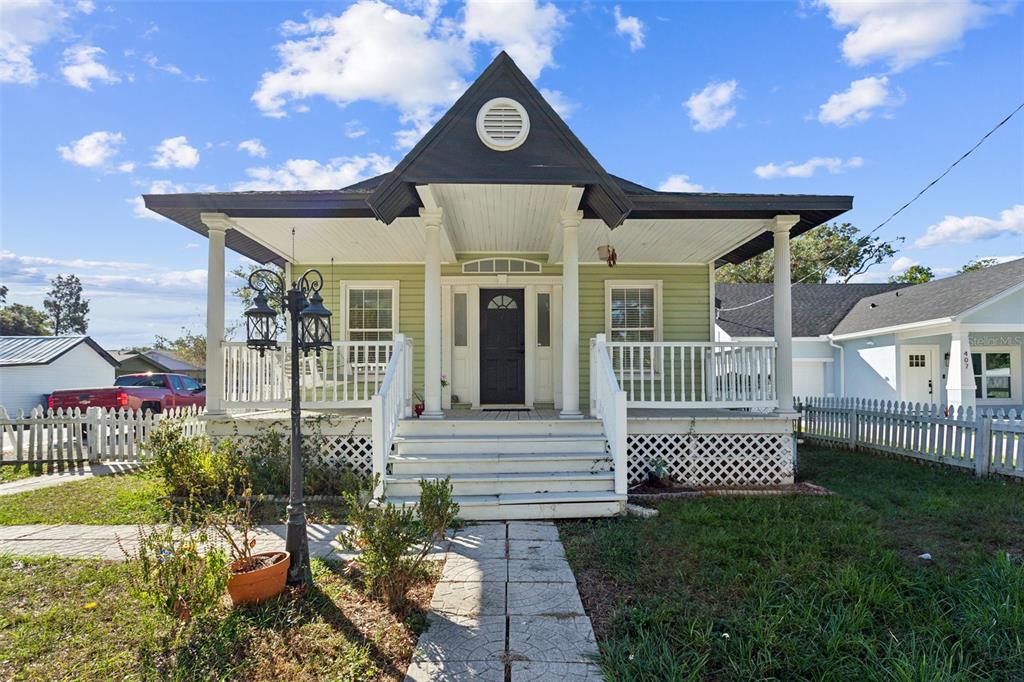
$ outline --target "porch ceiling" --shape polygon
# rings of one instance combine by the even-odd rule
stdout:
[[[426,205],[440,207],[444,212],[442,259],[453,262],[456,253],[491,253],[495,252],[548,253],[550,262],[562,261],[560,215],[577,209],[582,189],[559,185],[434,184],[419,189]],[[407,263],[422,262],[425,246],[423,223],[419,217],[399,217],[390,226],[369,217],[326,217],[270,218],[236,217],[232,221],[248,237],[287,259],[302,262],[377,263],[394,262]],[[628,219],[613,232],[600,219],[584,218],[579,229],[580,262],[598,263],[598,245],[613,244],[622,263],[710,263],[768,229],[769,219],[753,218]],[[296,230],[293,252],[291,228]]]

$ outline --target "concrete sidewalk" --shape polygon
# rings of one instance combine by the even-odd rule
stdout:
[[[566,560],[556,527],[550,523],[513,522],[473,525],[457,533],[450,544],[440,582],[436,585],[429,616],[430,626],[418,642],[405,682],[468,681],[491,682],[520,681],[602,680],[600,669],[595,663],[598,651],[591,623],[584,611],[572,572]]]
[[[69,470],[53,473],[45,473],[18,480],[0,484],[0,496],[15,494],[32,490],[57,486],[76,481],[85,480],[92,477],[127,473],[140,470],[144,466],[137,463],[107,463],[93,464],[88,462],[70,466]],[[2,466],[34,466],[27,464],[15,465],[6,464]]]

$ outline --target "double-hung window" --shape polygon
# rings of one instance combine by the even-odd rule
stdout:
[[[1001,350],[977,352],[971,354],[976,390],[976,398],[981,400],[1004,401],[1009,401],[1015,398],[1014,390],[1012,353],[1008,350]]]
[[[365,346],[360,346],[352,349],[349,361],[358,364],[385,364],[388,356],[386,347],[373,342],[390,342],[394,340],[398,330],[397,308],[398,302],[398,282],[368,282],[366,283],[342,283],[343,299],[345,303],[345,319],[347,340],[353,342],[365,342]]]
[[[609,342],[643,343],[661,341],[661,281],[622,281],[606,280],[606,334]],[[614,364],[628,370],[647,368],[653,360],[652,353],[635,347],[630,353],[617,349],[612,352]]]

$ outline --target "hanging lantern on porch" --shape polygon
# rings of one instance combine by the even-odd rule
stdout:
[[[312,350],[318,353],[322,349],[332,347],[331,328],[331,312],[324,306],[322,297],[318,290],[313,292],[308,304],[300,311],[300,344],[305,352]]]
[[[617,262],[617,254],[614,248],[610,244],[606,245],[598,246],[598,252],[599,258],[607,263],[609,267],[614,267]]]
[[[247,348],[258,350],[262,358],[266,350],[278,350],[279,346],[276,336],[276,321],[277,312],[269,305],[265,292],[259,291],[255,297],[253,307],[245,312],[247,337]]]

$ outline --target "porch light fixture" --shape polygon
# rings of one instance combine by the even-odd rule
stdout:
[[[290,399],[291,435],[290,484],[286,541],[286,549],[290,554],[290,565],[288,571],[288,583],[292,585],[312,585],[303,488],[304,471],[301,455],[301,420],[299,355],[332,347],[330,312],[324,305],[320,292],[323,287],[323,277],[317,269],[310,269],[286,289],[285,280],[277,273],[263,268],[252,272],[247,283],[256,293],[253,307],[246,311],[247,347],[258,351],[261,357],[269,350],[279,350],[280,346],[276,337],[276,312],[268,301],[268,293],[278,293],[285,303],[290,331]]]
[[[605,261],[609,267],[614,267],[617,263],[617,254],[615,249],[610,245],[605,245],[599,246],[597,250],[600,259]]]

